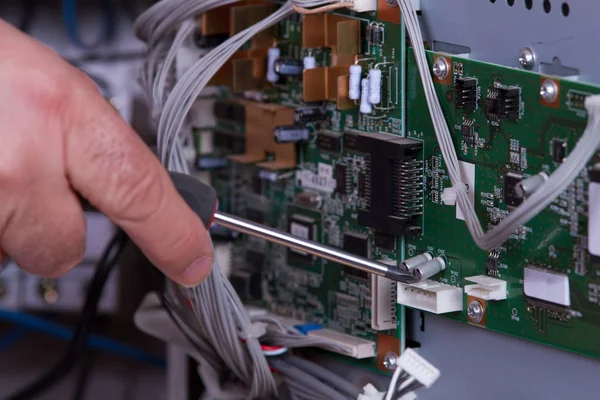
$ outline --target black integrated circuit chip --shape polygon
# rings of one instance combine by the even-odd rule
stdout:
[[[371,250],[369,240],[367,235],[353,232],[348,232],[344,234],[343,249],[348,252],[364,258],[370,258]],[[353,268],[344,266],[344,273],[349,276],[360,279],[368,279],[369,275],[367,272]]]
[[[503,187],[503,192],[504,201],[508,207],[516,207],[520,205],[523,201],[522,197],[518,196],[515,190],[517,184],[523,180],[523,175],[513,172],[509,172],[504,176]]]

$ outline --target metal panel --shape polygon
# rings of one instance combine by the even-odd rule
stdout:
[[[600,52],[598,48],[597,41],[600,36],[600,25],[597,21],[597,17],[600,13],[600,3],[596,0],[563,1],[553,0],[531,0],[494,0],[421,0],[422,18],[424,33],[438,51],[450,51],[448,45],[456,45],[470,48],[473,59],[520,68],[519,57],[522,49],[529,47],[535,51],[536,63],[532,70],[537,72],[567,76],[576,71],[561,69],[560,65],[578,70],[580,80],[593,83],[600,83]],[[569,6],[569,16],[564,16],[562,11],[563,3]],[[551,4],[551,11],[546,13],[544,9],[544,3]],[[532,3],[532,8],[527,10],[526,3]],[[557,67],[552,61],[561,63]]]

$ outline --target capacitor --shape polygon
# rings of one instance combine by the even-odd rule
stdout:
[[[316,66],[316,58],[313,56],[309,55],[304,57],[303,60],[304,69],[314,69]]]
[[[369,97],[368,99],[370,104],[376,104],[380,103],[381,99],[381,89],[382,75],[382,71],[378,69],[371,69],[369,72]]]
[[[293,59],[284,59],[280,58],[275,61],[274,65],[274,69],[277,74],[287,76],[297,76],[302,74],[304,67],[301,61]]]
[[[446,267],[446,261],[444,257],[438,256],[416,267],[413,271],[413,276],[420,280],[429,278],[444,270]]]
[[[522,180],[516,184],[514,190],[516,195],[521,198],[526,198],[530,196],[543,184],[549,179],[548,175],[544,171],[537,174]]]
[[[307,123],[326,120],[327,116],[326,112],[324,107],[301,107],[294,110],[294,121],[297,123]]]
[[[410,258],[405,260],[400,264],[401,268],[402,268],[412,273],[418,266],[433,259],[433,256],[428,252],[426,252]]]
[[[368,100],[369,94],[369,88],[370,84],[368,78],[363,78],[361,82],[361,94],[360,109],[359,109],[361,113],[371,113],[372,111],[372,107],[371,102],[370,104]]]
[[[279,126],[274,129],[274,138],[277,143],[284,143],[297,142],[309,139],[309,133],[308,129],[302,126],[290,125],[292,126]]]
[[[359,64],[354,64],[350,66],[349,75],[349,92],[348,92],[350,100],[357,100],[360,98],[361,84],[362,68]]]
[[[272,47],[268,49],[267,74],[267,80],[272,83],[276,83],[279,79],[279,75],[275,72],[275,63],[280,56],[280,49],[277,47]]]

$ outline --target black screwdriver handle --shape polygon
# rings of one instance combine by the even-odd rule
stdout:
[[[169,172],[172,180],[177,190],[181,196],[195,213],[199,216],[207,229],[209,228],[212,223],[217,206],[217,196],[214,189],[191,176],[176,172]]]

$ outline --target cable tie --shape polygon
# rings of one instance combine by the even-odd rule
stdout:
[[[468,186],[461,182],[458,182],[451,187],[445,188],[442,193],[441,198],[442,202],[446,205],[453,206],[456,204],[457,194],[458,190],[467,190]]]

